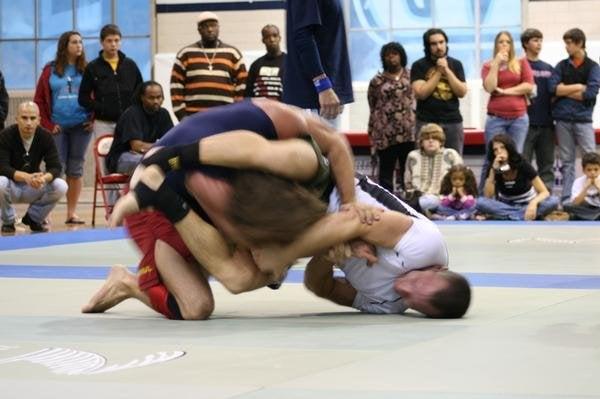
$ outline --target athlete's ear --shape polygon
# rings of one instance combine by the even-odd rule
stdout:
[[[409,286],[406,282],[401,276],[394,281],[394,289],[405,301],[409,300],[410,295],[410,291]]]

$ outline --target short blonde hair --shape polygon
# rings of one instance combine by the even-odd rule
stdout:
[[[439,141],[442,147],[445,143],[445,134],[441,126],[434,123],[430,123],[425,125],[420,129],[419,136],[419,146],[422,147],[423,141],[432,138]]]

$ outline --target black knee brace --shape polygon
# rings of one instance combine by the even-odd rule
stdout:
[[[174,191],[164,182],[160,186],[156,191],[150,189],[147,185],[140,181],[133,190],[138,200],[139,209],[143,209],[151,206],[164,213],[168,220],[174,224],[183,219],[190,211],[188,204]]]

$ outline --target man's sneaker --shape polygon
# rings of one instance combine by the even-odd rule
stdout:
[[[1,228],[1,232],[4,233],[15,233],[16,231],[14,223],[10,224],[3,224]]]
[[[21,221],[22,221],[22,223],[29,226],[32,232],[46,232],[47,230],[42,224],[34,221],[29,217],[28,213],[26,213],[23,217]]]

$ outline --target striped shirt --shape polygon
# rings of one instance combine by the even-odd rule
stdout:
[[[240,51],[234,47],[219,41],[216,48],[203,48],[200,41],[185,47],[178,53],[172,69],[170,89],[173,110],[179,120],[188,115],[205,110],[211,107],[232,103],[241,100],[244,94],[247,75],[246,68]]]

